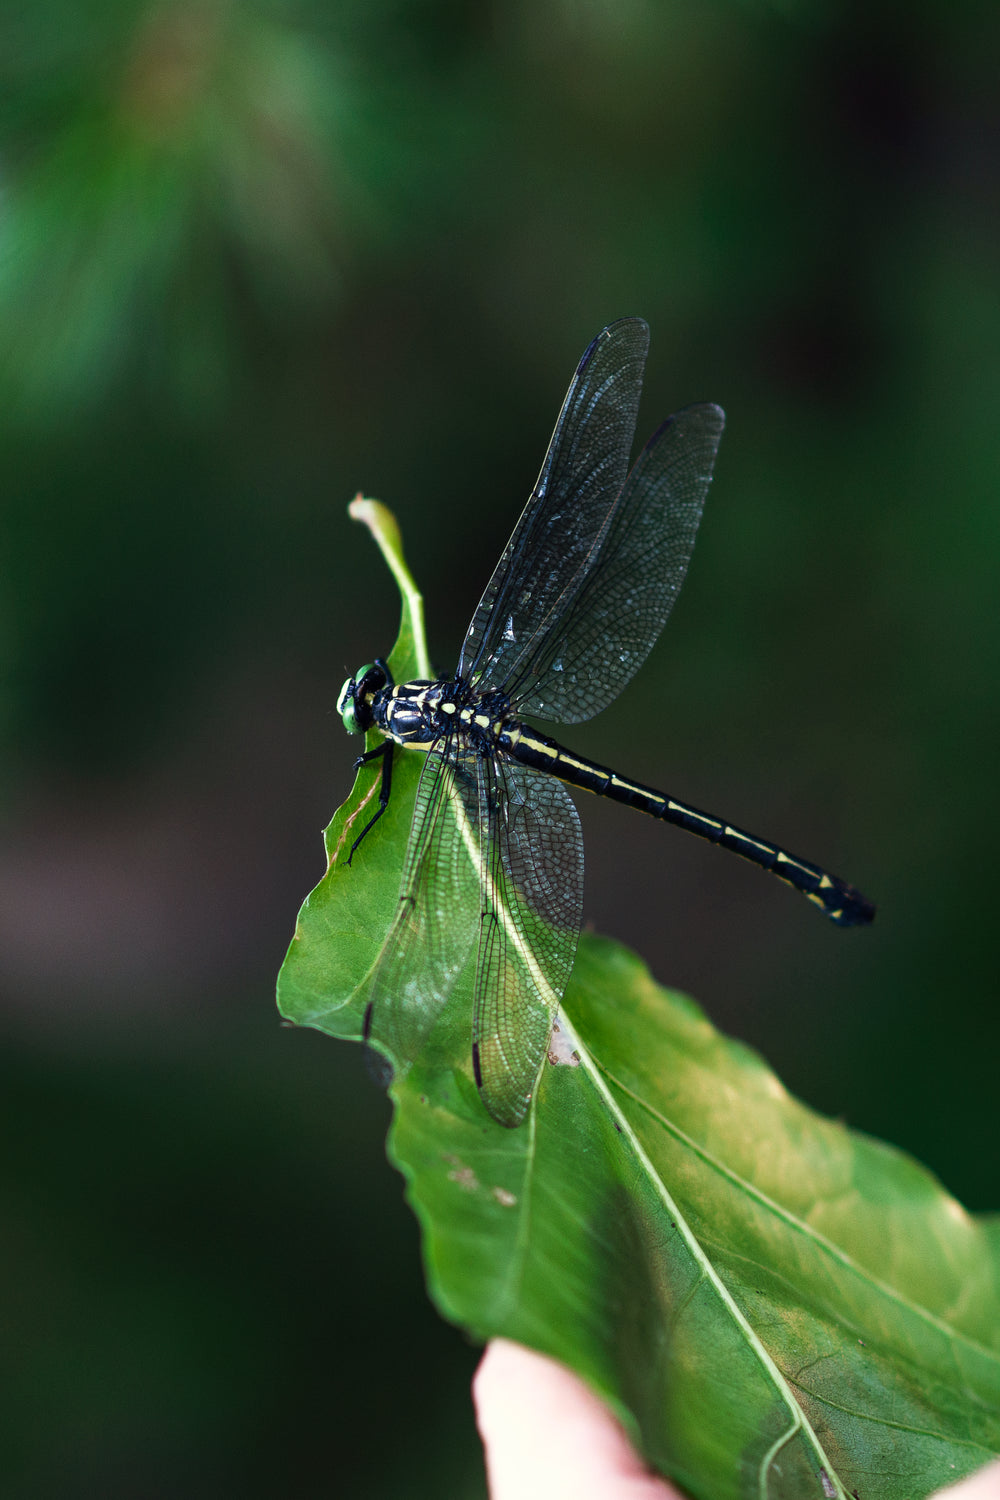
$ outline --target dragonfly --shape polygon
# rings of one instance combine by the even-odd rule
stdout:
[[[394,758],[400,750],[424,753],[395,917],[375,963],[364,1024],[365,1041],[406,1070],[467,966],[472,968],[471,1066],[483,1105],[498,1124],[516,1128],[529,1110],[576,954],[583,912],[583,845],[579,817],[567,787],[582,789],[638,809],[740,855],[792,886],[842,928],[871,923],[875,908],[857,889],[812,863],[727,822],[572,752],[525,721],[578,724],[610,705],[643,664],[671,612],[689,563],[724,424],[724,412],[711,402],[687,406],[662,422],[628,470],[650,333],[644,320],[632,316],[605,326],[584,352],[563,403],[538,479],[470,622],[453,676],[395,683],[384,658],[367,665],[345,682],[336,704],[348,733],[377,730],[383,738],[355,762],[382,769],[377,809],[352,845],[350,861],[389,805]]]

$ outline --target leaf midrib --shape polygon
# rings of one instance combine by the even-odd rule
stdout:
[[[708,1257],[648,1156],[633,1126],[607,1085],[604,1074],[612,1080],[612,1075],[598,1065],[563,1009],[558,1019],[589,1078],[636,1156],[670,1218],[676,1225],[694,1261],[754,1354],[789,1412],[790,1426],[774,1442],[760,1461],[759,1492],[763,1498],[768,1494],[768,1473],[775,1456],[801,1432],[816,1455],[819,1466],[837,1486],[837,1497],[848,1500],[836,1470],[788,1382]]]
[[[657,1124],[710,1168],[784,1223],[796,1233],[812,1242],[818,1249],[873,1289],[944,1335],[952,1342],[992,1361],[997,1361],[996,1352],[972,1338],[886,1282],[819,1231],[772,1198],[701,1145],[595,1059],[593,1064],[609,1081]]]

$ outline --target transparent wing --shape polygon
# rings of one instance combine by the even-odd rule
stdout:
[[[486,1109],[499,1123],[513,1128],[525,1117],[544,1060],[552,1024],[573,967],[582,919],[583,885],[583,844],[578,814],[563,784],[530,768],[499,760],[486,762],[480,783],[483,878],[482,917],[476,975],[473,1023],[473,1057],[477,1080]],[[488,825],[484,807],[493,807],[494,821]]]
[[[585,577],[609,513],[624,483],[632,444],[649,336],[646,323],[631,317],[607,326],[585,351],[567,393],[536,485],[474,614],[462,651],[457,673],[483,690],[521,679],[525,661],[536,653],[537,643],[558,624]]]
[[[428,754],[419,782],[401,883],[398,911],[378,958],[372,982],[368,1029],[369,1038],[388,1051],[397,1072],[404,1073],[419,1049],[470,955],[477,931],[480,894],[479,872],[465,841],[453,798],[456,791],[461,805],[478,810],[476,758],[469,759],[453,740]]]
[[[508,684],[513,711],[563,723],[580,722],[597,713],[615,699],[643,663],[668,618],[687,571],[724,424],[724,412],[712,403],[685,407],[664,422],[643,449],[622,490],[584,582],[565,614],[535,644],[520,666],[520,682]]]

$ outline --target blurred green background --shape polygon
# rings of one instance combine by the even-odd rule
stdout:
[[[839,4],[834,0],[347,0],[327,4],[38,0],[2,20],[0,336],[0,982],[3,998],[1,1487],[5,1496],[481,1496],[483,1482],[466,1387],[477,1353],[435,1317],[422,1290],[416,1231],[381,1149],[388,1113],[354,1049],[278,1026],[272,988],[301,900],[323,870],[320,830],[350,786],[353,754],[333,707],[346,673],[393,643],[399,602],[371,542],[344,512],[359,487],[395,508],[426,600],[434,658],[450,668],[475,601],[531,486],[575,360],[604,322],[639,312],[654,337],[639,433],[688,400],[719,400],[730,419],[692,571],[662,644],[619,705],[572,737],[573,745],[830,866],[880,903],[872,931],[841,933],[749,867],[637,817],[587,801],[588,914],[765,1055],[799,1096],[919,1155],[971,1209],[998,1206],[996,940],[1000,338],[996,5]]]

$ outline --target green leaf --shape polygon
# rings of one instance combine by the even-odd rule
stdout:
[[[400,755],[393,771],[393,794],[388,807],[356,863],[348,864],[352,843],[376,809],[381,776],[379,766],[361,766],[352,791],[324,832],[328,872],[301,909],[295,935],[278,979],[278,1002],[282,1015],[299,1024],[312,1025],[337,1037],[361,1039],[366,983],[397,906],[402,854],[407,838],[422,757]],[[350,503],[349,515],[369,527],[400,588],[403,604],[399,636],[388,659],[397,682],[431,675],[424,631],[422,598],[405,563],[398,526],[392,513],[382,503],[359,495]],[[366,736],[365,749],[374,749],[382,737],[373,731]]]
[[[790,1500],[829,1496],[915,1500],[975,1469],[1000,1451],[1000,1236],[995,1223],[972,1219],[923,1168],[898,1151],[824,1119],[792,1098],[756,1054],[717,1033],[692,1001],[657,986],[639,960],[614,943],[585,934],[532,1108],[522,1128],[508,1131],[489,1119],[475,1090],[470,1061],[470,974],[463,974],[418,1059],[392,1090],[396,1111],[389,1148],[422,1226],[429,1288],[443,1314],[483,1338],[503,1334],[559,1358],[584,1376],[622,1416],[651,1462],[697,1497]],[[278,984],[283,1015],[338,1036],[359,1037],[368,976],[394,912],[420,756],[398,755],[391,806],[348,870],[345,853],[371,811],[379,774],[366,767],[326,834],[330,868],[306,903]],[[413,588],[392,668],[411,674],[422,631]],[[406,568],[390,529],[381,542],[401,578]]]

